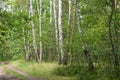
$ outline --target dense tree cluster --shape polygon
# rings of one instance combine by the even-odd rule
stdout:
[[[69,65],[76,70],[78,74],[82,74],[80,69],[82,68],[92,72],[107,71],[110,76],[106,75],[104,75],[110,78],[114,78],[112,77],[118,78],[120,71],[119,61],[120,53],[120,17],[120,1],[118,0],[11,0],[13,1],[9,0],[7,1],[3,1],[3,2],[12,7],[7,8],[1,9],[0,12],[0,58],[1,60],[16,59],[23,59],[23,57],[26,61],[30,61],[34,60],[37,62],[47,61],[47,62],[51,61],[56,61],[61,65]],[[78,67],[73,67],[74,65]]]

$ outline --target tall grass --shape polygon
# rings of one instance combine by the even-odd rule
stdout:
[[[58,64],[56,63],[46,63],[44,62],[40,64],[41,63],[31,62],[27,62],[22,60],[18,60],[11,63],[11,64],[15,66],[24,71],[30,75],[31,75],[38,78],[42,78],[44,80],[74,80],[74,77],[60,76],[55,74],[54,71],[58,66]]]

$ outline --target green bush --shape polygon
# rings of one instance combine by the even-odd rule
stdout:
[[[71,66],[61,66],[56,68],[54,72],[55,74],[63,76],[73,76],[77,74],[79,70],[78,66],[73,65]]]

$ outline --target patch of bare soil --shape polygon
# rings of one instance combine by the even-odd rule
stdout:
[[[25,72],[12,65],[8,64],[7,67],[9,69],[22,75],[25,77],[26,77],[27,80],[44,80],[42,79],[33,77],[29,75]]]
[[[0,80],[21,80],[16,77],[9,75],[0,75]]]
[[[24,80],[44,80],[42,79],[33,77],[29,75],[25,72],[19,69],[12,65],[8,64],[6,64],[6,68],[7,68],[13,71],[18,73],[19,74],[24,76],[25,77],[27,78]],[[16,77],[5,73],[4,70],[3,66],[0,66],[0,80],[23,80],[21,79],[20,79]]]
[[[5,74],[4,70],[2,66],[0,66],[0,80],[21,80],[16,77],[6,74]]]

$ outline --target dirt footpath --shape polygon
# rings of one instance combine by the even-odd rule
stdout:
[[[7,64],[6,67],[8,69],[18,73],[19,74],[27,78],[24,80],[44,80],[42,79],[33,77],[29,75],[25,72],[21,70],[20,70],[14,66],[13,66],[9,64]],[[3,66],[0,66],[0,80],[23,80],[18,78],[14,76],[12,76],[10,75],[5,73],[4,68]]]
[[[1,65],[0,68],[0,80],[21,80],[16,77],[6,74],[5,75],[4,69]]]
[[[8,64],[7,67],[9,69],[20,74],[20,75],[24,75],[22,76],[26,77],[27,80],[41,80],[43,79],[33,77],[29,75],[25,72],[12,65]]]

